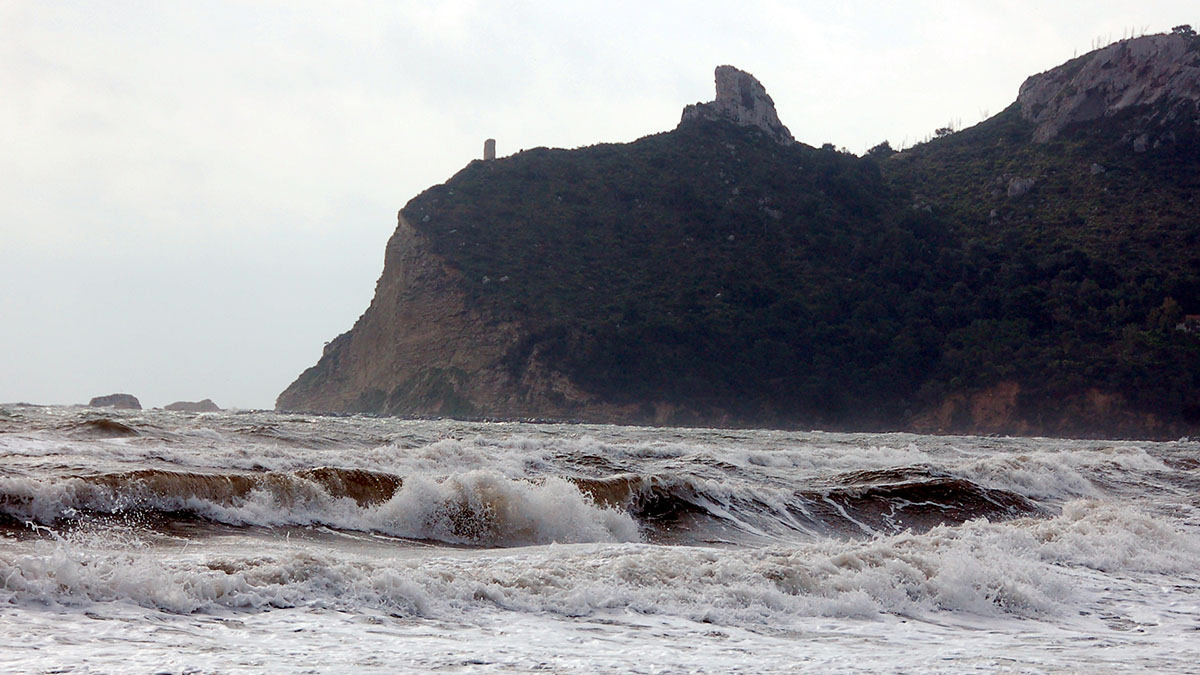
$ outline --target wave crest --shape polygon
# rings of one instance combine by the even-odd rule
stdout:
[[[253,610],[299,606],[377,610],[402,615],[461,617],[463,612],[501,610],[581,616],[618,608],[721,624],[786,627],[799,616],[876,617],[885,614],[919,616],[949,611],[979,616],[1072,617],[1104,597],[1107,581],[1093,572],[1191,573],[1200,550],[1199,539],[1141,512],[1092,500],[1069,503],[1060,517],[994,523],[976,519],[960,526],[854,542],[826,540],[798,546],[724,549],[643,545],[593,545],[466,556],[449,554],[414,558],[362,557],[296,547],[260,556],[231,556],[219,550],[197,555],[150,555],[117,547],[95,550],[65,542],[33,541],[34,554],[0,553],[0,602],[62,604],[130,601],[145,607],[183,613],[224,609]],[[464,487],[492,482],[490,477],[467,480]],[[1143,590],[1155,592],[1158,582],[1151,577]]]
[[[11,521],[56,525],[95,515],[143,514],[158,517],[201,518],[229,525],[270,527],[319,525],[345,530],[374,532],[393,536],[479,546],[513,546],[561,542],[638,541],[637,523],[620,510],[598,506],[569,481],[553,478],[536,481],[513,479],[483,470],[437,478],[418,475],[404,479],[384,473],[326,467],[292,472],[210,474],[149,470],[75,478],[46,482],[30,479],[0,479],[0,515]]]
[[[997,488],[987,488],[965,478],[935,474],[925,467],[903,467],[896,469],[854,472],[836,477],[828,484],[795,491],[782,487],[709,480],[691,476],[667,476],[624,474],[601,479],[574,479],[575,483],[598,503],[626,510],[660,534],[680,538],[681,530],[690,532],[692,541],[718,541],[728,537],[732,531],[768,538],[790,538],[796,535],[838,535],[873,536],[910,530],[922,532],[941,525],[959,524],[978,518],[1001,520],[1044,513],[1042,507],[1022,495]]]

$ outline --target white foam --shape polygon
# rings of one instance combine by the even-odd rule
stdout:
[[[388,502],[373,510],[379,529],[401,536],[429,538],[451,542],[508,546],[552,542],[638,541],[637,525],[627,514],[611,509],[597,507],[572,484],[559,478],[548,478],[538,483],[507,479],[491,472],[475,471],[437,481],[418,476],[408,479]]]
[[[373,531],[396,536],[484,546],[514,546],[551,543],[638,541],[638,527],[629,515],[614,509],[597,506],[573,484],[555,477],[536,481],[508,478],[491,471],[475,471],[438,478],[419,475],[408,477],[387,502],[362,506],[349,497],[332,497],[320,484],[300,476],[283,474],[242,496],[235,496],[226,503],[204,495],[157,493],[133,480],[114,488],[76,478],[46,481],[24,478],[0,479],[0,493],[6,496],[5,512],[15,518],[49,524],[82,511],[120,514],[150,510],[162,512],[185,511],[226,524],[264,526],[320,525],[349,530]]]
[[[406,666],[414,670],[795,672],[933,672],[1189,670],[1200,656],[1193,630],[1200,615],[1194,461],[1200,445],[772,432],[478,424],[252,414],[193,418],[149,412],[111,417],[139,428],[139,437],[102,440],[70,431],[92,411],[37,408],[0,437],[0,500],[6,513],[48,523],[72,509],[128,510],[184,508],[229,523],[314,526],[284,533],[247,527],[189,539],[112,519],[83,519],[59,538],[0,538],[0,670],[200,670],[389,672]],[[1055,517],[969,524],[853,541],[819,535],[771,540],[774,546],[721,549],[620,543],[637,535],[627,516],[598,508],[571,486],[548,476],[601,478],[630,474],[672,483],[710,509],[786,515],[794,496],[836,487],[847,472],[902,469],[961,478],[1035,499]],[[284,485],[218,501],[107,488],[69,477],[147,469],[258,474]],[[365,469],[403,477],[406,486],[389,501],[368,506],[332,497],[301,471],[314,468]],[[351,529],[490,546],[558,541],[592,542],[491,549],[408,543]]]
[[[349,498],[332,499],[315,485],[313,494],[282,504],[276,491],[256,490],[235,504],[193,503],[188,505],[198,513],[224,523],[269,526],[319,524],[341,529],[372,531],[395,536],[483,546],[518,546],[549,543],[638,541],[637,525],[626,513],[597,506],[573,484],[553,477],[539,482],[508,478],[488,471],[474,471],[438,479],[419,475],[408,477],[388,502],[364,507]]]
[[[980,616],[1069,617],[1092,608],[1105,593],[1106,573],[1192,574],[1200,549],[1200,539],[1131,509],[1094,502],[1076,502],[1057,518],[991,523],[984,521],[861,542],[825,541],[798,547],[734,550],[625,544],[536,547],[503,554],[384,559],[298,543],[253,556],[204,553],[172,557],[160,550],[94,548],[70,541],[40,542],[27,554],[0,553],[0,601],[60,604],[124,601],[174,612],[318,605],[338,609],[368,608],[446,619],[487,608],[582,617],[601,610],[624,609],[721,624],[785,626],[803,616],[878,618],[883,615],[928,616],[950,611]],[[413,498],[431,494],[422,489]]]

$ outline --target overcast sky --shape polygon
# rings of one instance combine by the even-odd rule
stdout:
[[[101,393],[131,392],[147,407],[208,397],[225,407],[272,407],[276,395],[319,357],[324,343],[349,328],[370,302],[397,210],[426,187],[440,183],[482,152],[484,138],[495,137],[500,156],[536,146],[565,147],[627,141],[675,127],[684,104],[713,99],[713,67],[729,63],[757,75],[775,100],[779,116],[798,140],[816,146],[828,141],[859,154],[881,141],[908,146],[948,123],[969,126],[1011,104],[1023,79],[1129,33],[1163,32],[1180,23],[1200,24],[1196,1],[1092,1],[724,2],[407,2],[0,1],[0,402],[81,403]]]

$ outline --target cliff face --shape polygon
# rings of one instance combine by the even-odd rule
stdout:
[[[381,413],[395,415],[445,416],[568,417],[592,402],[590,397],[543,362],[540,353],[529,353],[517,369],[506,360],[523,336],[523,327],[514,320],[502,320],[482,308],[468,306],[461,274],[430,249],[429,241],[399,213],[396,230],[387,244],[384,269],[371,304],[352,329],[329,343],[318,363],[304,373],[278,397],[276,407],[281,410]],[[619,415],[619,411],[601,406],[604,415]]]
[[[471,398],[462,396],[462,381],[469,372],[474,390],[491,393],[507,384],[492,366],[516,335],[515,325],[499,323],[466,307],[458,275],[436,256],[429,253],[427,241],[399,214],[397,227],[386,248],[384,271],[378,282],[374,299],[352,329],[329,343],[318,363],[306,371],[278,397],[277,408],[291,410],[444,414],[471,414],[475,408]]]
[[[981,124],[891,156],[859,157],[795,143],[758,80],[727,65],[717,69],[715,101],[686,107],[679,128],[631,143],[566,150],[536,149],[498,160],[472,162],[451,179],[416,196],[401,210],[371,306],[277,401],[278,409],[514,418],[560,418],[622,423],[735,425],[1087,436],[1175,437],[1200,431],[1200,338],[1176,329],[1185,314],[1200,314],[1200,115],[1195,37],[1174,35],[1128,40],[1029,79],[1014,106]]]
[[[1065,65],[1027,79],[1020,89],[1018,100],[1022,115],[1036,124],[1034,139],[1042,143],[1050,140],[1070,124],[1110,117],[1130,108],[1163,104],[1168,113],[1177,105],[1185,106],[1183,113],[1194,112],[1200,97],[1200,55],[1195,36],[1176,33],[1124,40],[1079,58]]]

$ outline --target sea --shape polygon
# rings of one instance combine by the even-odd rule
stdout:
[[[0,408],[0,672],[41,673],[992,673],[1200,672],[1200,441],[1148,442],[471,422],[240,411],[199,414],[3,404]]]

